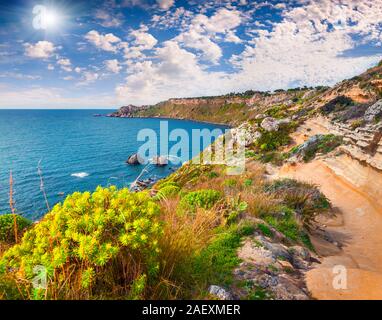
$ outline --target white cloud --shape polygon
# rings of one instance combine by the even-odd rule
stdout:
[[[76,85],[82,86],[86,86],[98,80],[100,76],[99,75],[98,73],[90,71],[84,71],[82,74],[82,80]]]
[[[210,33],[225,33],[238,27],[242,22],[241,13],[237,10],[229,10],[225,8],[221,8],[214,13],[210,18],[205,15],[200,14],[195,17],[192,22],[192,28],[193,28],[200,32],[206,31]]]
[[[46,59],[50,57],[54,54],[57,49],[54,45],[54,44],[48,41],[38,41],[36,44],[32,44],[28,43],[24,44],[25,48],[25,55],[32,58],[45,59]]]
[[[121,26],[122,23],[121,18],[118,14],[117,16],[109,12],[105,9],[97,9],[95,13],[95,18],[99,20],[99,24],[103,26],[104,27],[117,27]]]
[[[141,26],[141,28],[137,30],[133,30],[129,35],[134,39],[130,45],[126,42],[121,43],[120,47],[123,48],[124,56],[126,60],[132,59],[145,58],[145,55],[141,52],[146,50],[150,50],[154,48],[158,42],[157,39],[147,32],[148,28],[145,26]]]
[[[12,78],[20,80],[40,80],[42,76],[34,75],[20,73],[10,72],[3,72],[5,73],[0,73],[0,78]]]
[[[141,50],[149,50],[153,48],[157,43],[157,39],[150,34],[146,32],[148,30],[144,28],[144,29],[135,30],[131,32],[131,36],[135,37],[134,45],[138,47]]]
[[[72,70],[71,63],[70,59],[64,58],[60,58],[60,60],[59,58],[57,62],[59,66],[60,64],[61,69],[67,72],[71,72]]]
[[[238,43],[242,43],[242,40],[232,31],[228,31],[224,39],[225,42]]]
[[[197,93],[206,92],[208,81],[214,82],[215,75],[211,75],[208,80],[207,75],[198,64],[197,56],[180,47],[176,41],[168,41],[163,44],[163,47],[156,49],[156,57],[159,62],[145,61],[134,64],[129,71],[131,73],[126,79],[126,84],[117,87],[116,90],[120,103],[128,101],[139,104],[154,103],[172,97],[191,96]]]
[[[175,0],[157,0],[157,2],[159,6],[162,10],[167,10],[173,6],[175,2]]]
[[[95,30],[92,30],[85,35],[85,39],[92,43],[94,45],[98,48],[106,51],[115,52],[116,52],[118,47],[114,46],[122,40],[111,33],[104,35],[103,35],[99,33]]]
[[[190,30],[179,35],[175,40],[181,42],[184,46],[202,51],[202,59],[207,60],[215,64],[217,64],[219,60],[222,56],[222,51],[220,47],[210,39],[207,35],[203,35],[197,32],[193,29]]]
[[[342,57],[343,53],[354,49],[358,43],[353,39],[352,35],[363,35],[364,39],[368,38],[379,42],[381,38],[380,32],[376,32],[377,26],[380,21],[375,12],[382,10],[382,2],[360,1],[346,1],[348,5],[340,5],[340,1],[334,0],[326,1],[307,1],[305,6],[288,9],[283,14],[284,18],[281,22],[273,24],[273,31],[260,30],[258,36],[253,38],[241,55],[234,57],[231,61],[237,65],[240,70],[233,78],[237,84],[251,83],[254,88],[271,89],[301,85],[332,85],[339,80],[351,77],[361,72],[380,59],[381,55],[358,57],[354,56]]]
[[[118,60],[114,59],[112,60],[107,60],[105,61],[105,65],[107,69],[108,70],[114,73],[118,73],[117,74],[120,72],[122,68],[119,64]]]
[[[246,45],[242,53],[231,58],[232,66],[237,69],[231,73],[209,71],[204,65],[199,63],[198,56],[180,47],[180,45],[200,51],[204,59],[208,58],[216,63],[220,58],[217,50],[214,55],[210,47],[216,40],[216,35],[223,36],[224,41],[238,41],[234,30],[243,23],[241,15],[234,10],[220,9],[210,18],[201,14],[197,15],[182,33],[156,50],[154,57],[130,66],[130,73],[124,85],[118,86],[117,90],[121,103],[149,104],[172,97],[212,95],[251,89],[262,90],[269,90],[307,85],[332,85],[341,80],[359,74],[382,58],[382,54],[363,56],[347,54],[363,43],[382,42],[381,23],[382,1],[329,0],[317,1],[303,0],[305,6],[281,8],[282,16],[280,21],[266,23],[270,28],[256,27],[254,23],[246,29],[246,34],[253,38]],[[258,3],[259,8],[267,3]]]
[[[51,71],[55,69],[54,65],[50,64],[48,64],[47,69]]]
[[[216,34],[226,34],[225,42],[231,42],[238,43],[241,41],[235,34],[233,30],[242,24],[242,20],[240,12],[236,10],[229,10],[225,8],[221,8],[212,15],[211,17],[201,14],[196,15],[192,20],[187,30],[174,39],[178,41],[188,48],[193,48],[202,52],[202,59],[210,62],[214,64],[218,63],[223,54],[219,45],[214,41],[213,41]]]

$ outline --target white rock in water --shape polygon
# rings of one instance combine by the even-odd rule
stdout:
[[[168,160],[167,157],[163,156],[155,156],[154,158],[153,156],[152,163],[158,166],[166,166],[168,164]]]
[[[144,164],[144,160],[141,156],[137,154],[134,154],[130,156],[126,162],[127,163],[131,165],[133,165]]]
[[[220,287],[215,285],[211,285],[208,290],[210,294],[220,299],[221,300],[232,300],[232,298],[231,294],[224,289]]]

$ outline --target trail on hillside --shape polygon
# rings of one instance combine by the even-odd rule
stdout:
[[[316,160],[310,163],[299,163],[295,165],[286,164],[277,172],[276,176],[292,178],[316,184],[320,189],[330,200],[339,213],[339,217],[335,220],[326,222],[326,230],[333,239],[342,245],[342,250],[322,250],[321,254],[322,258],[321,263],[316,265],[314,269],[308,272],[306,276],[307,285],[314,299],[382,299],[382,203],[369,188],[351,183],[354,179],[354,174],[350,169],[349,158],[346,163],[342,157],[333,157],[326,160]],[[319,133],[328,133],[315,122],[309,122],[296,133],[295,141],[299,142],[308,136]],[[370,169],[359,164],[356,160],[352,160],[359,176],[363,175],[367,185],[367,180],[370,176]],[[345,269],[346,290],[344,283],[335,289],[333,283],[338,283],[338,272]],[[378,181],[382,181],[382,174],[376,171],[372,175],[374,185]],[[348,173],[349,177],[343,174],[339,175],[337,168],[344,167],[344,163],[349,169]],[[314,130],[305,130],[310,127]]]
[[[310,163],[283,167],[278,176],[294,178],[315,183],[341,213],[343,218],[343,224],[335,226],[328,226],[327,230],[335,240],[339,241],[343,246],[343,250],[336,255],[324,257],[321,264],[307,273],[307,285],[313,297],[319,299],[382,299],[382,207],[370,199],[367,195],[360,192],[345,180],[335,175],[322,160]],[[345,266],[347,270],[347,289],[334,290],[333,283],[337,274],[332,268],[336,266]]]

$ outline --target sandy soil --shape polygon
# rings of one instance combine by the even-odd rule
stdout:
[[[334,239],[343,245],[342,250],[331,250],[331,248],[323,248],[321,255],[327,255],[317,267],[307,273],[307,284],[313,298],[322,299],[382,299],[382,206],[369,195],[363,192],[343,178],[338,176],[321,160],[317,160],[308,164],[286,165],[278,173],[278,177],[288,177],[310,182],[317,184],[325,195],[330,199],[332,203],[341,213],[342,217],[333,222],[327,221],[327,230]],[[342,272],[340,278],[338,272]]]

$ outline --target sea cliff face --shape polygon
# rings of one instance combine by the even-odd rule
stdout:
[[[262,92],[254,92],[242,94],[232,94],[224,96],[192,98],[175,98],[150,106],[145,106],[139,107],[130,105],[121,108],[116,112],[110,115],[114,117],[159,117],[168,118],[185,119],[225,124],[234,125],[238,125],[246,121],[255,120],[258,115],[265,112],[272,107],[277,106],[300,106],[301,101],[306,101],[323,91],[323,88],[304,88],[295,90],[279,91],[274,93]]]

